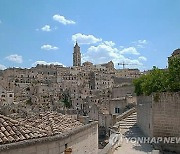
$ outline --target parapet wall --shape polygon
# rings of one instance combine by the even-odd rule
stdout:
[[[66,147],[72,149],[72,154],[85,154],[83,153],[92,154],[97,154],[98,152],[98,122],[94,122],[79,128],[75,129],[75,130],[65,134],[62,134],[49,137],[45,137],[37,139],[31,139],[15,143],[0,145],[0,154],[60,154],[64,153]]]
[[[168,93],[154,94],[153,97],[152,109],[153,117],[153,136],[164,136],[162,137],[169,136],[179,136],[180,138],[180,92],[178,93]]]
[[[140,128],[146,136],[150,136],[150,138],[153,134],[152,133],[152,107],[151,109],[152,105],[152,96],[140,96],[138,97],[137,98],[137,123]]]
[[[139,126],[144,133],[146,135],[152,137],[180,137],[180,92],[165,92],[163,93],[154,93],[153,95],[149,96],[141,96],[137,97],[137,122]],[[177,145],[173,145],[175,151],[180,151],[180,144],[175,144]],[[166,148],[169,146],[165,146]]]

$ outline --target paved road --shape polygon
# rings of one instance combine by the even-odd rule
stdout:
[[[123,132],[124,135],[121,136],[123,136],[121,141],[121,146],[116,149],[114,153],[115,154],[151,154],[151,153],[153,149],[151,145],[146,143],[142,143],[140,144],[137,142],[134,141],[137,140],[138,137],[142,137],[144,136],[143,134],[137,126],[135,126]],[[128,141],[131,140],[132,142]]]

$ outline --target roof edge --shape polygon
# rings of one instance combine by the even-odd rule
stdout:
[[[17,142],[16,142],[5,144],[0,145],[0,153],[1,151],[10,150],[16,148],[29,146],[33,145],[37,143],[42,143],[55,141],[68,138],[69,136],[74,135],[88,128],[94,127],[94,126],[99,124],[97,123],[99,122],[95,121],[93,122],[92,122],[86,125],[84,125],[78,128],[76,128],[66,133],[54,135],[55,136],[50,136],[39,138],[33,139],[29,139]]]

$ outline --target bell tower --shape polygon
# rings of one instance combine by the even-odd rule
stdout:
[[[73,66],[81,66],[81,57],[80,48],[77,42],[76,43],[74,47],[73,58]]]

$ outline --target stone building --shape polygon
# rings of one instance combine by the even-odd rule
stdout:
[[[115,98],[119,98],[127,96],[135,96],[134,91],[134,86],[133,85],[128,83],[123,83],[125,84],[121,84],[113,87],[112,90],[112,97]]]
[[[111,115],[119,115],[123,113],[125,108],[127,105],[126,98],[124,97],[120,97],[122,98],[113,98],[109,100],[109,111]]]
[[[10,107],[11,108],[9,114],[11,115],[18,114],[17,118],[18,117],[24,117],[30,114],[42,112],[53,111],[64,113],[69,113],[73,110],[74,117],[82,118],[83,117],[88,117],[87,119],[99,121],[99,126],[103,127],[107,130],[112,124],[113,115],[117,115],[123,113],[125,106],[134,101],[131,97],[133,89],[134,90],[132,86],[121,86],[131,84],[133,79],[139,72],[138,70],[126,70],[127,76],[123,75],[117,75],[118,71],[114,68],[114,64],[112,61],[102,64],[94,64],[90,62],[84,62],[81,66],[81,55],[80,48],[77,42],[74,47],[73,58],[73,67],[65,67],[61,65],[43,65],[39,64],[36,66],[28,69],[16,68],[10,68],[3,71],[0,73],[1,85],[8,91],[14,93],[11,100],[12,104]],[[68,98],[69,107],[68,108],[64,102],[64,94],[67,94]]]
[[[174,50],[170,57],[168,57],[168,66],[169,64],[169,60],[175,57],[180,57],[180,49],[179,48],[175,50]]]
[[[140,77],[141,74],[139,69],[119,69],[117,70],[116,71],[116,76],[119,77],[133,78],[137,78]]]
[[[66,115],[59,114],[55,113],[51,113],[42,113],[35,117],[28,119],[14,120],[6,116],[0,115],[0,127],[1,125],[0,134],[0,154],[25,154],[23,153],[30,154],[64,154],[85,154],[83,153],[92,154],[98,154],[98,129],[96,121],[86,125],[84,125],[77,121],[70,118]]]
[[[79,48],[77,41],[74,47],[73,60],[73,66],[81,66],[81,57],[80,46]]]
[[[176,56],[180,56],[180,49],[179,48],[175,50],[174,50],[171,56],[176,57]]]
[[[4,88],[1,84],[0,87],[0,106],[2,106],[11,105],[14,101],[14,92],[12,91],[7,91],[6,88]]]

